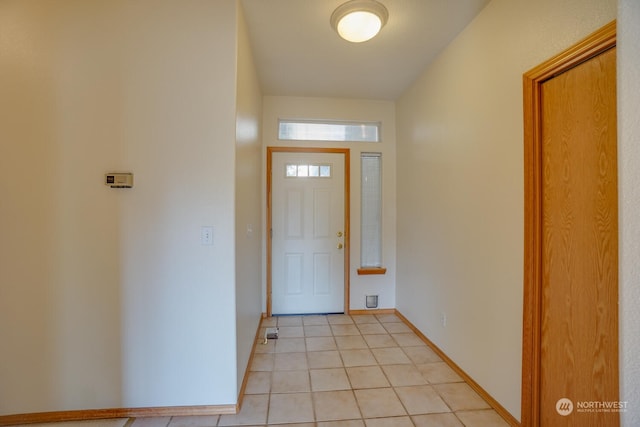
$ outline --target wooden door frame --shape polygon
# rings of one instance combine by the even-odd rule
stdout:
[[[524,188],[525,192],[524,209],[524,286],[522,368],[522,402],[521,423],[522,427],[538,426],[540,422],[541,335],[542,291],[542,175],[541,87],[544,82],[563,72],[568,70],[611,48],[616,46],[616,21],[613,21],[574,46],[527,72],[523,75],[524,105]]]
[[[329,153],[340,154],[344,155],[344,265],[344,313],[348,315],[350,303],[349,301],[350,289],[349,281],[350,275],[350,149],[346,148],[290,147],[267,147],[267,166],[266,170],[267,176],[267,192],[266,196],[267,210],[266,231],[267,229],[266,268],[266,296],[267,300],[266,315],[272,317],[272,202],[272,158],[274,153],[310,153],[314,154]]]

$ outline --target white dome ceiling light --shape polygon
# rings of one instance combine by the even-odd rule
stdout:
[[[375,0],[352,0],[343,4],[336,9],[331,16],[331,25],[343,39],[351,42],[358,43],[363,42],[375,37],[388,20],[388,12],[384,5]]]

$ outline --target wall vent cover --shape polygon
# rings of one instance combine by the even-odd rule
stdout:
[[[366,298],[366,308],[370,309],[371,308],[377,308],[378,306],[378,295],[367,295]]]

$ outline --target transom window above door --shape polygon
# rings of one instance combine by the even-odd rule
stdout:
[[[279,120],[278,139],[283,140],[321,141],[362,142],[380,142],[380,122],[353,122],[331,121],[307,120]]]

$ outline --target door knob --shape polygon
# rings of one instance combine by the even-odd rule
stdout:
[[[337,233],[337,237],[341,237],[343,236],[343,232],[342,231],[338,231]]]
[[[342,243],[338,243],[337,245],[337,249],[341,249],[343,248],[343,244]]]

